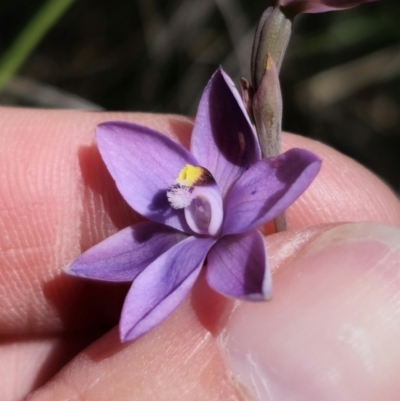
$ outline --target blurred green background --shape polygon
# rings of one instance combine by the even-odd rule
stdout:
[[[0,92],[0,104],[36,107],[148,111],[186,114],[193,115],[201,92],[213,72],[220,63],[238,84],[240,76],[249,77],[250,52],[255,26],[265,6],[265,1],[231,0],[65,0],[2,0],[0,7],[0,84],[7,82]],[[400,48],[399,1],[384,0],[345,11],[299,16],[295,22],[293,35],[281,73],[284,107],[284,129],[323,141],[356,159],[377,173],[400,193]]]

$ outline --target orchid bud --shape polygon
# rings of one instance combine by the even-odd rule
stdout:
[[[271,55],[268,53],[264,76],[253,98],[253,114],[258,137],[263,157],[274,157],[280,155],[281,132],[282,110],[282,99],[277,68]]]
[[[263,158],[277,157],[280,153],[282,112],[282,100],[278,75],[288,43],[290,39],[293,19],[300,13],[315,13],[354,7],[360,4],[376,0],[269,0],[269,5],[262,15],[256,31],[252,49],[251,68],[252,88],[247,81],[242,79],[242,95],[245,106],[250,116],[254,121]],[[286,229],[286,219],[284,213],[274,219],[276,231],[282,231]]]
[[[267,55],[270,54],[274,60],[278,71],[280,69],[283,59],[291,34],[292,21],[284,14],[279,5],[275,7],[268,7],[264,12],[261,18],[258,26],[256,32],[253,45],[251,65],[252,81],[255,92],[262,81],[265,71],[265,67],[267,63]]]
[[[281,0],[277,3],[285,10],[285,12],[289,15],[293,17],[298,14],[303,13],[315,13],[331,11],[351,8],[367,2],[378,1],[376,0]]]

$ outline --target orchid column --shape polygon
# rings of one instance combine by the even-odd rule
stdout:
[[[242,85],[243,98],[248,111],[254,122],[262,153],[263,158],[275,157],[279,155],[281,150],[282,99],[278,74],[280,69],[291,34],[293,18],[300,13],[315,13],[350,8],[366,2],[375,1],[374,0],[270,0],[269,5],[262,15],[257,28],[253,44],[251,63],[251,85],[243,78]],[[285,213],[274,219],[276,231],[286,230],[287,226]]]

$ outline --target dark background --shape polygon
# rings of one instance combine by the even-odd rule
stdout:
[[[77,0],[46,36],[20,69],[18,76],[0,93],[0,103],[39,107],[63,107],[162,112],[194,115],[201,90],[220,63],[237,83],[241,75],[249,78],[249,58],[254,29],[265,5],[264,0]],[[363,5],[351,10],[299,16],[296,20],[293,34],[281,74],[284,103],[284,129],[323,141],[358,160],[379,175],[399,193],[400,189],[400,29],[400,2],[385,0]],[[0,7],[0,56],[44,2],[37,0],[2,0]]]

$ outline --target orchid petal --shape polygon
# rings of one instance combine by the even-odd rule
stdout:
[[[96,133],[97,143],[102,157],[119,190],[124,198],[133,209],[142,215],[154,221],[165,224],[183,231],[190,231],[183,216],[183,211],[170,208],[166,193],[168,189],[175,181],[184,164],[199,165],[193,157],[187,150],[161,133],[140,125],[121,122],[109,122],[98,125]]]
[[[272,294],[270,273],[267,262],[264,240],[260,233],[256,230],[252,230],[246,233],[226,236],[219,240],[210,251],[207,258],[207,269],[206,276],[208,284],[216,291],[230,297],[254,301],[270,299]]]
[[[223,228],[223,234],[231,234],[240,233],[264,224],[279,215],[301,195],[311,183],[320,169],[321,161],[313,154],[305,150],[294,148],[275,158],[264,159],[251,166],[249,170],[240,177],[229,194],[226,203],[225,213],[226,217]]]
[[[200,165],[208,169],[215,178],[223,196],[227,193],[237,178],[247,169],[249,165],[260,159],[260,152],[257,140],[240,96],[231,80],[220,67],[212,77],[204,91],[198,109],[191,141],[191,150]]]
[[[338,10],[346,9],[355,7],[361,4],[369,2],[378,1],[376,0],[305,0],[280,0],[279,3],[285,8],[292,9],[296,9],[296,14],[301,12],[304,13],[317,13]]]
[[[143,222],[130,227],[125,228],[86,251],[69,265],[64,271],[71,275],[93,279],[118,282],[130,282],[150,264],[162,254],[179,242],[188,237],[184,233],[177,231],[167,226],[152,222]]]
[[[217,236],[221,231],[223,220],[223,203],[218,186],[214,182],[214,184],[195,187],[193,192],[194,198],[190,205],[184,209],[186,220],[190,228],[195,232],[201,235]]]
[[[152,263],[136,278],[125,300],[120,321],[120,334],[122,341],[126,341],[135,339],[159,324],[177,307],[192,287],[201,269],[208,251],[216,240],[209,238],[197,238],[193,236],[180,242],[171,248]]]

